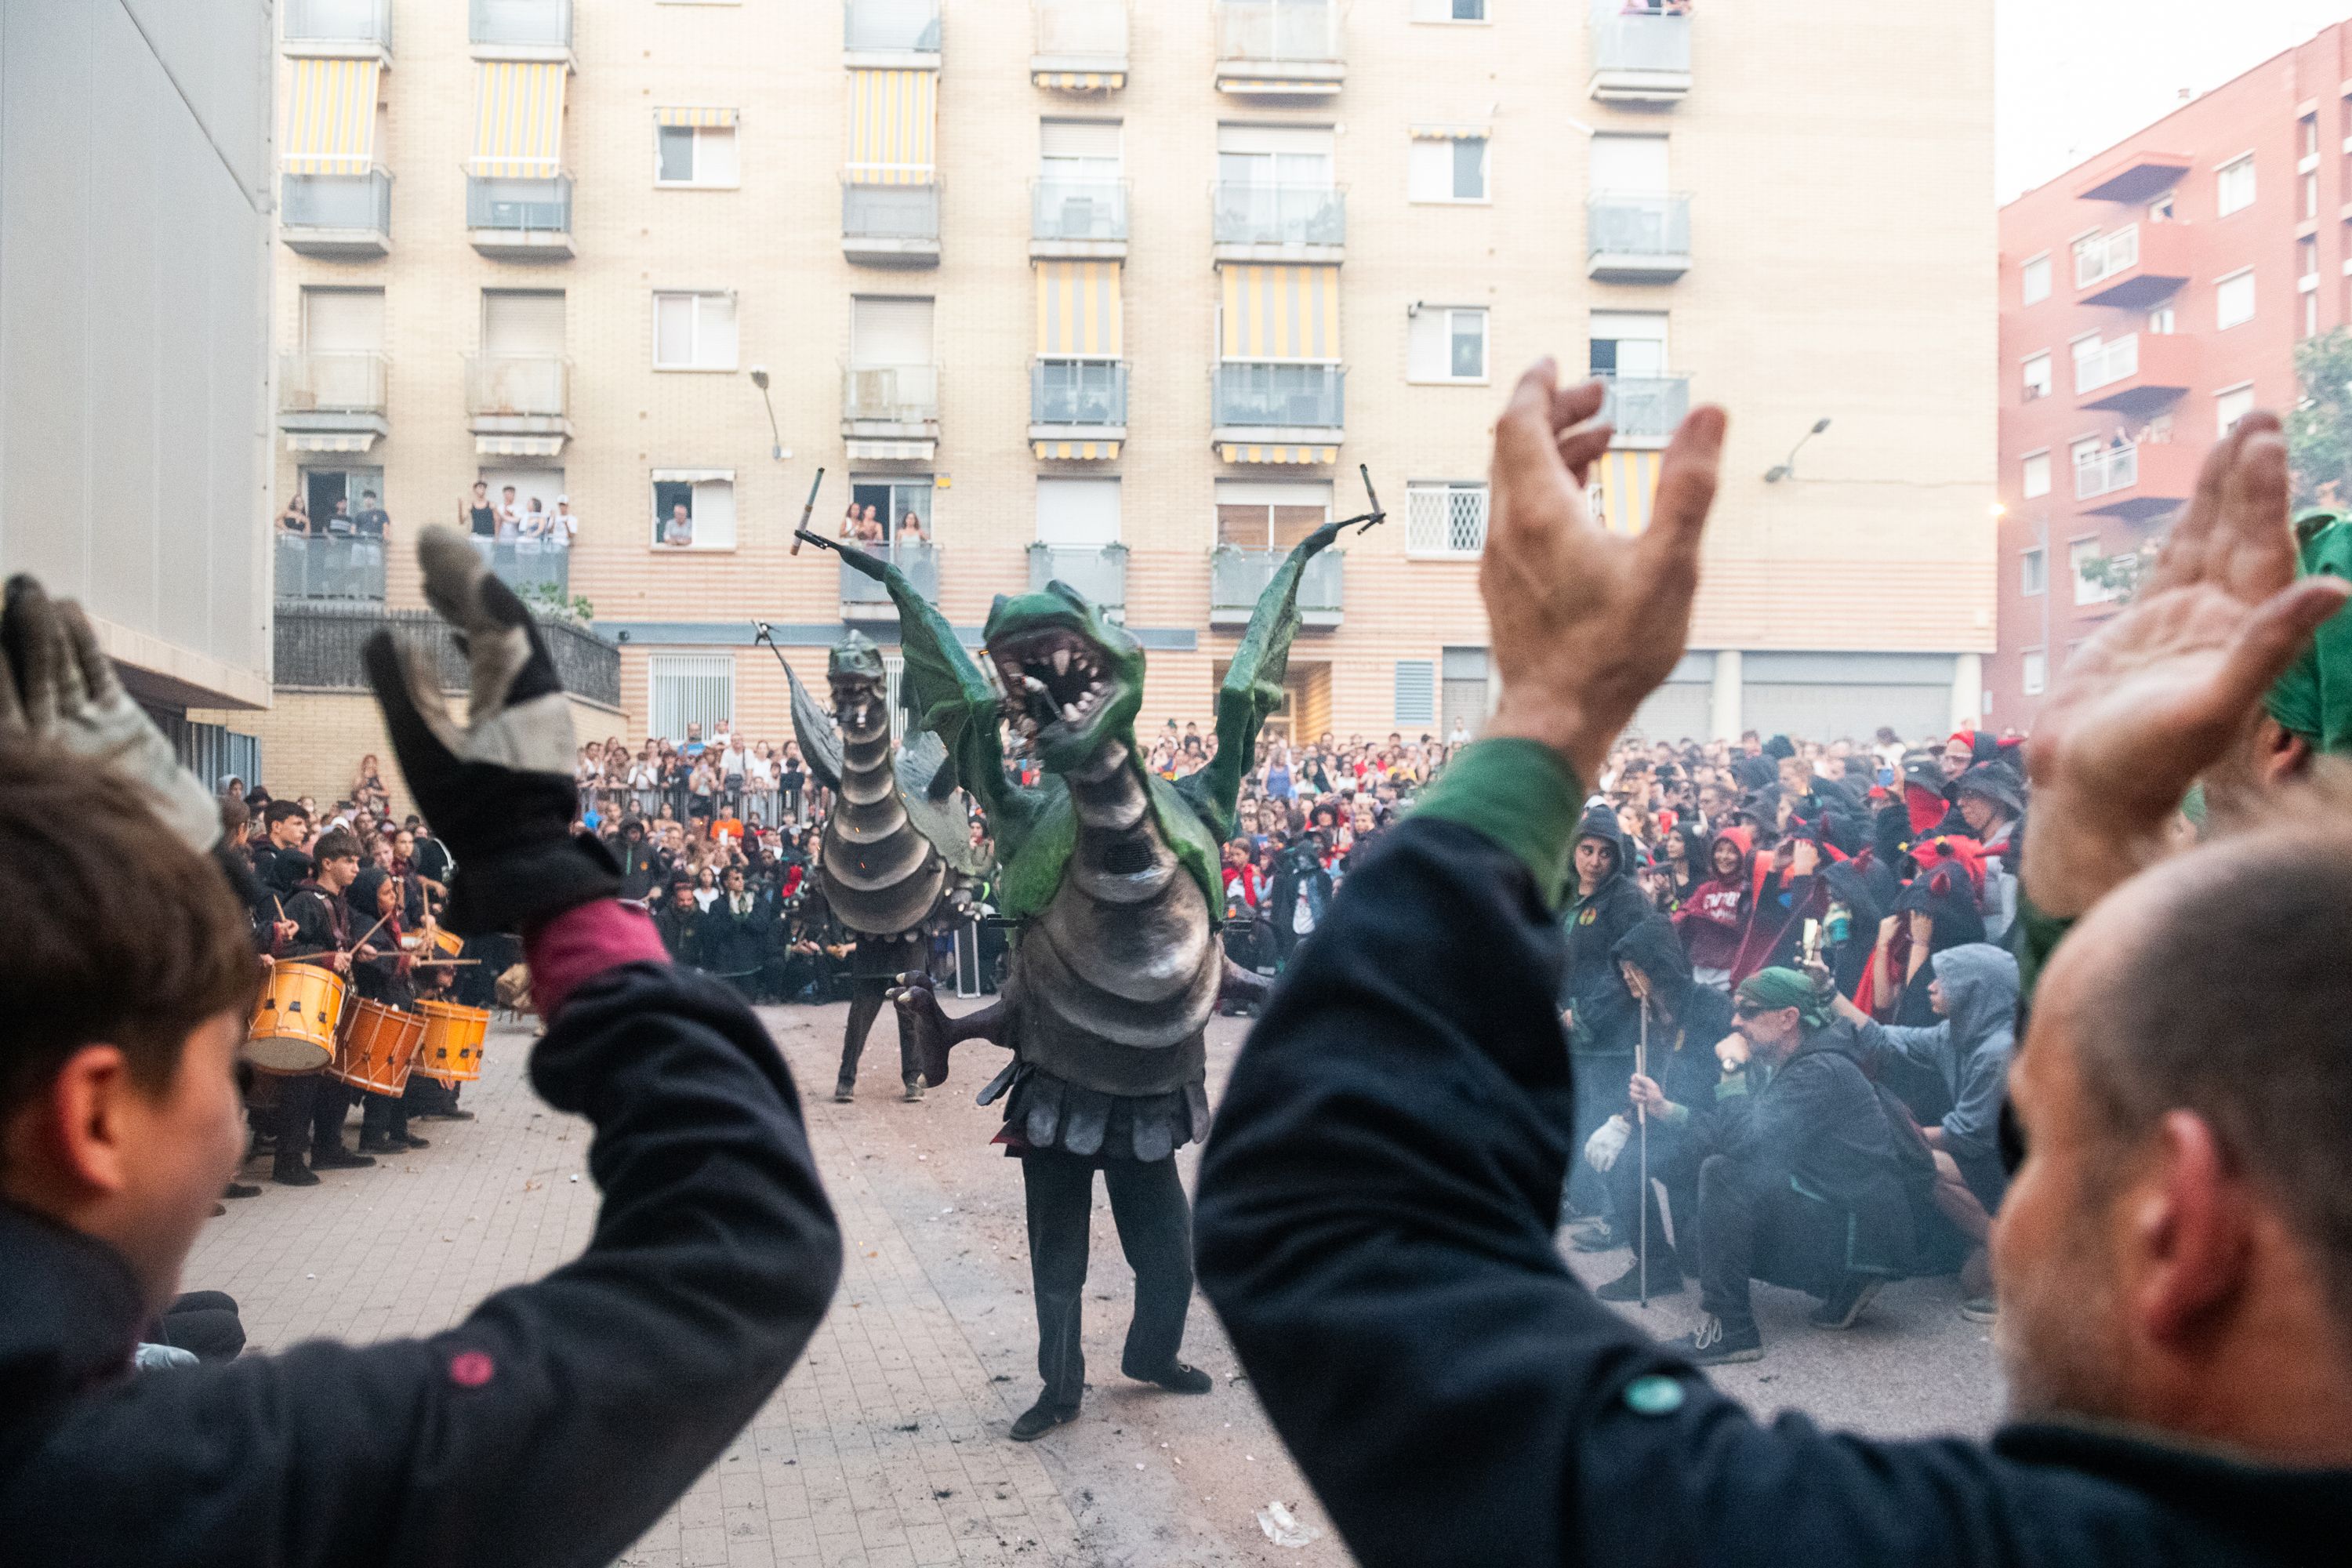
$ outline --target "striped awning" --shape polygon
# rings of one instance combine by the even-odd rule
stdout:
[[[289,453],[303,454],[330,453],[359,454],[371,451],[379,436],[372,431],[326,433],[313,432],[289,433],[286,437],[286,448]]]
[[[1485,140],[1490,137],[1492,128],[1484,124],[1416,124],[1410,128],[1410,137],[1418,140]]]
[[[1226,443],[1221,448],[1222,458],[1228,463],[1302,464],[1327,464],[1338,461],[1338,447],[1329,446],[1266,445]]]
[[[846,456],[853,460],[894,461],[931,461],[936,456],[937,441],[925,439],[893,440],[852,438],[845,441]]]
[[[488,177],[551,177],[560,173],[562,124],[567,67],[558,62],[488,61],[481,63],[478,100],[478,130],[470,174]]]
[[[1033,71],[1033,84],[1042,88],[1076,91],[1121,89],[1126,84],[1126,73],[1056,70]]]
[[[1039,460],[1068,460],[1089,461],[1117,459],[1122,444],[1116,440],[1034,440],[1033,444],[1033,456]]]
[[[656,125],[665,127],[734,127],[740,122],[740,110],[719,108],[656,108],[654,111]]]
[[[1645,531],[1650,523],[1663,453],[1655,450],[1612,449],[1604,453],[1591,470],[1589,500],[1597,519],[1611,532],[1633,535]]]
[[[477,455],[482,457],[533,458],[553,458],[562,454],[567,438],[562,435],[478,435],[476,440]]]
[[[369,172],[373,161],[373,144],[380,65],[373,59],[300,58],[293,62],[282,164],[286,172],[300,174],[361,174]]]
[[[1221,267],[1221,356],[1226,360],[1336,362],[1340,358],[1339,268],[1335,266],[1231,265]]]
[[[1328,96],[1336,95],[1343,86],[1339,80],[1276,80],[1235,77],[1218,79],[1217,89],[1226,93],[1248,95]]]
[[[852,183],[866,184],[928,184],[935,182],[935,128],[938,72],[928,69],[860,69],[850,70],[850,124],[847,176]]]
[[[1122,353],[1121,266],[1116,261],[1066,260],[1039,262],[1036,267],[1037,305],[1036,353],[1045,358],[1118,358]]]

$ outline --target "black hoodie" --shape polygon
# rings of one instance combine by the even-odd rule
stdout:
[[[1573,1016],[1572,1049],[1580,1052],[1632,1054],[1638,1029],[1637,1008],[1611,955],[1615,944],[1637,923],[1654,912],[1633,872],[1633,855],[1612,809],[1598,804],[1587,809],[1577,829],[1576,841],[1597,837],[1609,844],[1616,862],[1590,896],[1573,896],[1564,912],[1569,962],[1560,1000]]]
[[[1678,932],[1669,921],[1654,914],[1635,923],[1612,948],[1612,959],[1632,964],[1646,977],[1653,994],[1647,1072],[1670,1101],[1703,1112],[1712,1109],[1720,1069],[1712,1047],[1732,1031],[1730,1000],[1724,992],[1696,985]]]

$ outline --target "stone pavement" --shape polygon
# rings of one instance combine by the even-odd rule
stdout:
[[[1185,1355],[1219,1383],[1210,1396],[1188,1399],[1125,1382],[1115,1370],[1132,1289],[1105,1205],[1097,1200],[1085,1348],[1097,1382],[1082,1419],[1025,1447],[1003,1434],[1037,1389],[1019,1175],[988,1142],[998,1119],[971,1098],[1002,1058],[984,1045],[920,1105],[898,1101],[891,1020],[878,1023],[855,1105],[830,1102],[843,1007],[761,1009],[804,1090],[814,1151],[844,1229],[842,1289],[803,1360],[733,1447],[620,1562],[646,1568],[909,1568],[935,1564],[1145,1565],[1336,1564],[1349,1561],[1267,1424],[1206,1305],[1196,1300]],[[363,1342],[434,1331],[457,1321],[490,1290],[549,1272],[585,1246],[597,1198],[584,1173],[586,1126],[538,1102],[521,1074],[530,1032],[504,1026],[491,1035],[483,1081],[465,1092],[476,1121],[418,1123],[435,1147],[295,1191],[270,1186],[207,1227],[186,1272],[185,1289],[225,1289],[241,1301],[254,1352],[319,1335]],[[1759,1286],[1757,1306],[1772,1352],[1761,1363],[1722,1370],[1721,1384],[1763,1413],[1785,1407],[1885,1436],[1990,1429],[2000,1397],[1986,1331],[1958,1319],[1950,1280],[1896,1285],[1848,1335],[1830,1336],[1804,1327],[1808,1299]],[[1276,1549],[1255,1520],[1276,1500],[1323,1534],[1303,1549]],[[1628,1313],[1661,1337],[1685,1330],[1696,1312],[1695,1289]],[[1243,1026],[1220,1019],[1211,1029],[1211,1089],[1220,1089]],[[1588,1280],[1622,1270],[1621,1255],[1572,1259]]]

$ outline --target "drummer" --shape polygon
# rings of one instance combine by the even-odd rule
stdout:
[[[373,1166],[373,1158],[344,1148],[341,1131],[352,1091],[345,1085],[326,1076],[323,1066],[310,1072],[286,1076],[279,1087],[279,1119],[272,1173],[274,1182],[294,1187],[318,1184],[317,1171]],[[352,930],[343,895],[359,873],[361,848],[356,836],[339,826],[320,836],[312,850],[312,875],[298,883],[285,909],[297,930],[278,952],[278,961],[313,963],[347,976],[351,973]]]
[[[349,925],[362,932],[383,921],[351,965],[354,989],[361,998],[409,1012],[415,1007],[414,957],[403,950],[402,889],[399,879],[384,868],[370,867],[361,870],[344,893]],[[358,1147],[362,1156],[429,1147],[428,1141],[408,1132],[408,1116],[412,1108],[404,1098],[361,1091],[362,1116]]]

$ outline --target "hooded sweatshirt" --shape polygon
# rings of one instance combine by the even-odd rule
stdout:
[[[1866,1061],[1891,1056],[1939,1074],[1955,1102],[1939,1124],[1958,1154],[1996,1155],[1997,1124],[2014,1044],[2014,1017],[2019,992],[2019,967],[2012,954],[1988,943],[1976,942],[1936,952],[1929,962],[1946,999],[1946,1016],[1928,1027],[1884,1026],[1872,1022],[1856,1026]]]
[[[1696,984],[1681,942],[1668,920],[1654,914],[1635,923],[1611,950],[1613,960],[1631,963],[1647,978],[1653,995],[1648,1043],[1648,1074],[1670,1101],[1702,1112],[1713,1108],[1720,1070],[1711,1047],[1731,1031],[1730,1000],[1723,992]]]
[[[1708,847],[1709,879],[1699,885],[1673,917],[1693,967],[1728,971],[1736,955],[1746,925],[1754,837],[1748,827],[1730,827],[1717,835]],[[1728,877],[1713,875],[1716,847],[1727,842],[1738,852],[1739,864]]]
[[[1564,913],[1569,963],[1560,998],[1574,1018],[1572,1048],[1580,1052],[1632,1054],[1639,1028],[1638,1009],[1610,953],[1632,927],[1654,912],[1633,875],[1633,853],[1610,806],[1598,804],[1587,809],[1575,834],[1575,844],[1594,837],[1608,844],[1615,862],[1591,892],[1572,897]]]

